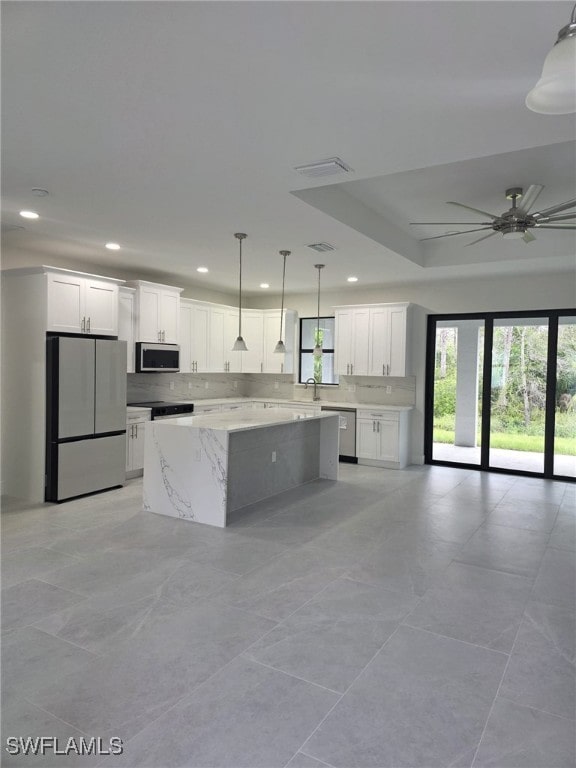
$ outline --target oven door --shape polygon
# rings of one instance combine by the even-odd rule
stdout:
[[[155,344],[138,342],[136,345],[136,372],[179,372],[179,357],[180,351],[178,345],[168,344]]]

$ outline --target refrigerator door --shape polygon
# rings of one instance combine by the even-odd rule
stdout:
[[[107,340],[96,340],[95,367],[95,434],[126,430],[126,388],[127,378],[126,369],[127,345],[125,341]]]
[[[121,485],[125,482],[125,462],[126,438],[124,434],[51,445],[53,450],[57,451],[57,496],[46,499],[50,501],[62,501],[66,499]]]
[[[58,409],[58,432],[56,439],[85,436],[94,433],[94,395],[95,387],[94,376],[95,354],[95,343],[93,339],[60,337],[56,340],[58,344],[57,385]]]

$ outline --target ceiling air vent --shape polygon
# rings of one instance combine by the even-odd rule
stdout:
[[[322,253],[336,250],[334,246],[324,242],[319,243],[309,244],[306,246],[319,253]]]
[[[336,156],[325,160],[297,167],[293,169],[302,175],[311,178],[323,177],[336,174],[353,172],[353,169]]]

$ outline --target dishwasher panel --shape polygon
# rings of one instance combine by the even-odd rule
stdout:
[[[339,459],[344,462],[357,463],[356,450],[356,409],[340,408],[326,406],[322,406],[321,410],[339,414],[339,434],[340,442],[339,446],[340,452]]]

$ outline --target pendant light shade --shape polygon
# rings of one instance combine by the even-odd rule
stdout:
[[[249,351],[242,336],[241,308],[242,300],[242,241],[248,236],[244,233],[234,233],[239,242],[239,303],[238,301],[239,319],[238,336],[233,345],[232,351]]]
[[[282,290],[281,310],[280,317],[280,335],[279,340],[274,349],[274,353],[282,354],[286,353],[285,345],[282,339],[283,325],[284,298],[285,288],[286,259],[290,254],[291,252],[286,250],[282,250],[278,253],[283,257],[283,267]]]
[[[534,87],[528,94],[526,98],[526,106],[533,111],[542,114],[570,114],[576,112],[576,4],[572,12],[570,23],[559,31],[557,41],[545,59],[541,77]]]
[[[317,305],[317,318],[316,337],[316,341],[315,346],[313,350],[313,356],[318,358],[322,356],[323,352],[322,344],[320,337],[320,281],[321,271],[325,265],[321,264],[316,264],[315,267],[318,271],[318,282]]]

